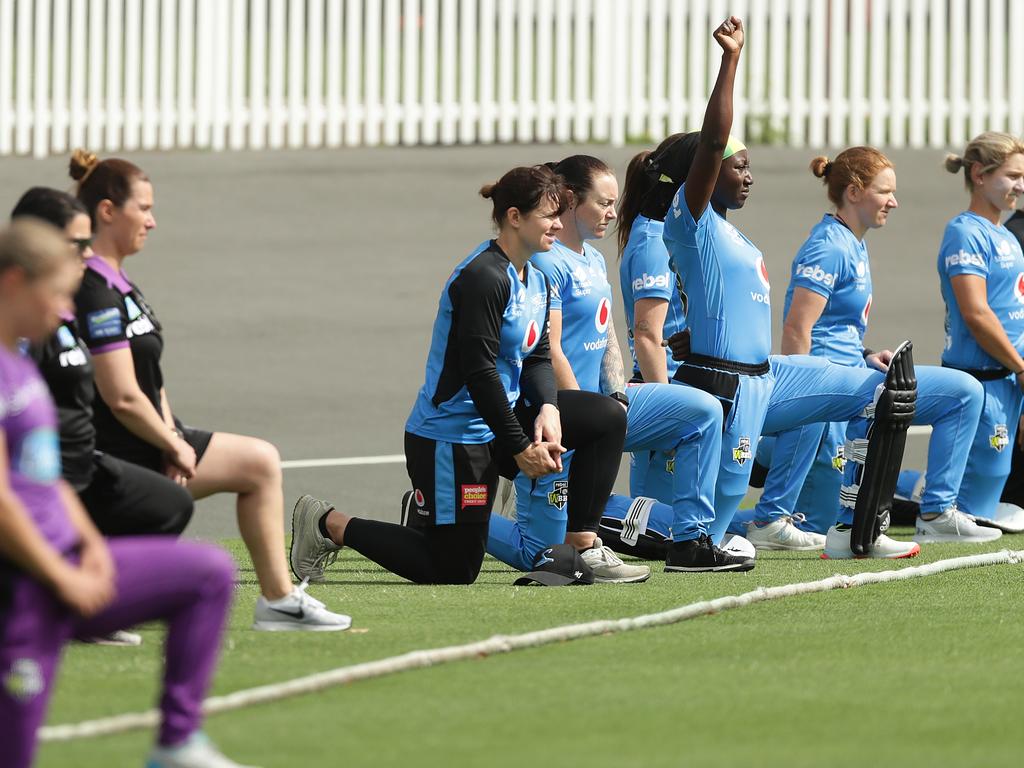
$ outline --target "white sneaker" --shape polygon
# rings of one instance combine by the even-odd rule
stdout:
[[[791,516],[783,516],[764,526],[760,526],[753,522],[748,523],[746,537],[756,549],[800,551],[820,550],[825,547],[825,536],[818,533],[803,531],[795,527]]]
[[[146,763],[146,768],[255,768],[237,763],[224,756],[209,740],[202,732],[194,732],[183,744],[173,747],[163,747],[157,746],[151,751]]]
[[[304,494],[297,501],[293,509],[292,520],[292,538],[289,556],[291,568],[297,578],[312,583],[324,582],[324,569],[334,563],[341,548],[322,535],[319,528],[319,519],[333,507],[329,503]]]
[[[596,538],[594,546],[581,552],[581,557],[594,572],[595,583],[637,583],[646,581],[650,577],[651,571],[648,566],[638,566],[625,564],[609,547],[604,546],[600,538]]]
[[[1015,504],[1004,502],[999,502],[991,517],[973,516],[978,525],[997,528],[1006,533],[1024,533],[1024,509]]]
[[[517,494],[514,482],[502,476],[499,476],[496,493],[496,503],[495,507],[492,511],[501,516],[510,520],[517,520]]]
[[[977,524],[972,516],[959,511],[956,507],[951,507],[934,519],[927,521],[919,517],[916,526],[915,541],[921,543],[948,542],[973,543],[981,543],[993,541],[1001,537],[1002,531],[996,528],[982,527]]]
[[[851,549],[851,528],[842,529],[832,526],[827,532],[824,550],[821,559],[860,559],[864,558],[893,559],[909,558],[917,556],[920,552],[920,545],[913,541],[907,542],[895,540],[881,533],[870,548],[867,555],[854,555]]]
[[[104,636],[85,638],[82,641],[83,643],[106,646],[123,647],[134,647],[141,646],[143,641],[141,635],[136,633],[124,630],[116,630]]]
[[[756,559],[756,549],[752,543],[744,537],[739,535],[726,533],[718,548],[731,555],[745,557],[751,559]]]
[[[302,582],[289,595],[274,601],[269,601],[261,595],[258,599],[255,608],[253,629],[267,631],[340,631],[348,629],[352,624],[349,616],[328,611],[323,603],[306,593],[306,583]]]

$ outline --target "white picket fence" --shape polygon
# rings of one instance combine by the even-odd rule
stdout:
[[[98,151],[186,148],[243,149],[510,142],[657,140],[671,131],[697,128],[720,58],[709,31],[729,12],[745,18],[748,38],[738,80],[736,127],[749,140],[804,145],[962,146],[971,135],[990,128],[1021,133],[1024,128],[1024,0],[395,0],[0,0],[0,154],[48,155],[84,145]]]

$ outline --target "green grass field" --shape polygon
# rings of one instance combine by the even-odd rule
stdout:
[[[916,580],[771,601],[666,627],[587,639],[395,675],[212,717],[205,729],[231,758],[257,766],[513,766],[555,764],[566,766],[709,766],[1016,765],[1021,758],[1020,720],[1024,707],[1019,671],[1024,668],[1023,567],[1004,565],[948,573]],[[896,568],[967,554],[1024,547],[1024,536],[1011,536],[988,546],[928,545],[915,561],[824,562],[809,554],[762,554],[752,573],[691,575],[655,573],[648,584],[555,589],[513,587],[513,572],[490,558],[473,587],[426,587],[407,584],[347,550],[322,584],[310,593],[354,617],[353,630],[343,633],[255,633],[248,629],[257,592],[250,564],[238,541],[225,542],[240,563],[242,579],[213,695],[395,654],[593,619],[632,616],[755,588],[823,578],[832,574]],[[48,723],[66,723],[151,707],[157,691],[161,629],[145,627],[143,648],[71,647],[65,657]],[[41,746],[39,767],[141,766],[153,734],[140,732]]]

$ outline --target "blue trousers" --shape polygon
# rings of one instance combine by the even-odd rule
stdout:
[[[771,370],[763,376],[739,375],[739,386],[733,398],[722,441],[722,456],[715,496],[715,518],[709,531],[714,541],[719,543],[727,530],[746,492],[753,458],[761,434],[774,434],[815,422],[844,421],[859,418],[865,406],[871,403],[879,386],[885,381],[882,373],[865,368],[859,369],[836,365],[823,358],[804,355],[770,357]]]
[[[706,532],[714,516],[714,497],[722,435],[722,409],[717,399],[703,391],[666,384],[628,385],[626,392],[629,401],[625,450],[630,451],[673,451],[680,468],[672,474],[672,537],[679,541],[696,538]],[[491,518],[487,549],[491,555],[520,570],[531,570],[536,554],[546,547],[564,540],[567,517],[567,505],[573,502],[566,494],[568,466],[564,472],[532,480],[521,474],[515,480],[517,496],[517,520],[512,520],[494,514]]]
[[[985,518],[991,518],[999,501],[1006,479],[1010,472],[1014,441],[1016,437],[1024,396],[1015,381],[1013,376],[994,381],[981,382],[984,392],[984,398],[977,430],[971,443],[958,499],[958,506],[965,512]],[[929,493],[930,474],[925,486],[925,494]]]
[[[668,500],[672,499],[673,473],[676,458],[674,452],[656,451],[638,451],[631,454],[629,487],[631,496],[635,498],[640,496]]]
[[[777,434],[772,451],[771,469],[754,515],[755,522],[766,523],[795,511],[803,514],[806,520],[802,528],[823,533],[837,521],[852,523],[852,510],[840,511],[838,500],[843,478],[844,460],[841,449],[847,437],[847,425],[844,421],[827,424],[811,424]],[[957,501],[971,440],[976,430],[984,395],[981,383],[962,371],[934,366],[916,366],[918,392],[914,425],[931,425],[933,429],[928,454],[926,490],[921,500],[921,511],[925,513],[942,512]]]

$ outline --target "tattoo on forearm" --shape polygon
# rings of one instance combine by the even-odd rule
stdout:
[[[625,380],[623,362],[613,323],[610,322],[607,335],[607,345],[602,360],[600,376],[600,386],[603,393],[607,394],[624,391],[625,387]]]

